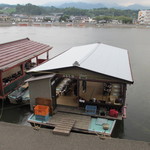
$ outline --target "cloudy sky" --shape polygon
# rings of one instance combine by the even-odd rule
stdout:
[[[137,3],[135,4],[148,5],[150,6],[150,0],[0,0],[0,3],[13,4],[25,4],[30,3],[36,5],[41,5],[45,4],[49,2],[62,2],[60,3],[65,2],[91,2],[95,3],[106,2],[111,3],[109,2],[117,3],[117,4],[126,6],[131,5]]]

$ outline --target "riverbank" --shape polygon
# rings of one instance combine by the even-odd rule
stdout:
[[[76,150],[80,149],[85,150],[83,149],[90,150],[92,149],[97,150],[101,149],[106,150],[110,149],[113,150],[142,150],[149,150],[150,148],[150,143],[141,141],[136,141],[121,139],[107,139],[103,140],[99,138],[99,137],[95,135],[91,135],[75,133],[71,132],[72,133],[68,136],[54,135],[50,129],[44,129],[42,128],[38,130],[38,131],[29,126],[22,126],[8,123],[0,122],[0,134],[1,132],[0,141],[0,149],[5,150],[21,150],[19,149],[26,150],[35,150],[39,149],[41,150],[45,150],[49,149],[56,150],[60,149],[61,150]]]
[[[50,23],[46,23],[34,22],[36,23],[32,22],[34,23],[22,22],[17,23],[7,22],[0,22],[0,27],[16,26],[25,26],[23,27],[27,26],[42,27],[49,27],[54,26],[58,27],[56,26],[62,27],[60,26],[67,27],[91,27],[106,28],[139,28],[150,29],[150,25],[146,25],[132,24],[103,24],[87,23],[62,23],[58,22]]]

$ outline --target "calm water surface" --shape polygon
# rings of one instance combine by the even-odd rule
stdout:
[[[3,43],[19,39],[28,37],[32,40],[54,46],[50,53],[52,57],[58,54],[63,51],[75,46],[92,43],[99,42],[118,47],[128,49],[130,57],[130,62],[132,67],[132,71],[134,79],[134,85],[128,85],[126,104],[127,102],[127,119],[124,120],[124,122],[118,122],[113,135],[115,137],[129,139],[146,141],[150,142],[150,77],[150,43],[150,29],[123,28],[86,28],[64,27],[0,27],[0,43]],[[2,119],[3,121],[26,125],[28,125],[26,120],[30,114],[30,110],[28,106],[18,107],[10,106],[5,108],[3,114]]]

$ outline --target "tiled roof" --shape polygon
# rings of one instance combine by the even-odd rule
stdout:
[[[39,43],[31,40],[27,38],[23,39],[15,41],[2,44],[0,44],[0,70],[4,70],[14,66],[32,58],[33,58],[45,52],[46,52],[53,48],[52,47],[48,45]]]

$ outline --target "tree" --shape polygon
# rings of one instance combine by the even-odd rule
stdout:
[[[33,5],[29,3],[30,4],[27,4],[24,6],[18,4],[16,7],[16,13],[24,14],[29,15],[41,15],[42,13],[41,8],[37,6]]]
[[[64,15],[59,18],[59,22],[63,22],[61,21],[67,22],[65,21],[69,20],[70,16],[66,15]]]

